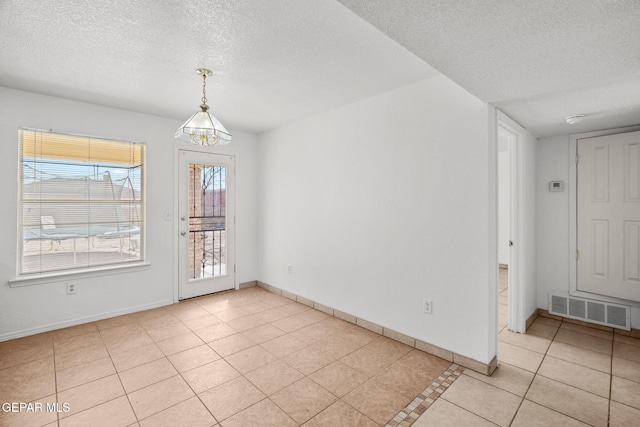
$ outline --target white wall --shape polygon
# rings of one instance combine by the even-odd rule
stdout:
[[[569,272],[570,264],[569,193],[570,137],[566,135],[541,139],[536,143],[536,222],[537,236],[536,243],[537,265],[537,303],[539,308],[548,309],[548,292],[568,295],[570,290],[570,283]],[[640,328],[640,308],[636,307],[631,308],[631,328]],[[565,181],[565,192],[550,192],[548,188],[549,182],[558,180]]]
[[[259,136],[259,279],[264,282],[485,363],[495,355],[497,297],[494,271],[497,261],[495,245],[496,197],[489,185],[495,186],[495,143],[489,144],[489,107],[446,78],[441,76],[333,110],[268,132]],[[422,313],[422,297],[433,299],[433,315]],[[292,274],[286,272],[290,263]]]
[[[0,87],[0,137],[3,149],[1,164],[3,184],[0,190],[5,201],[0,206],[0,226],[2,241],[0,248],[0,341],[20,336],[150,307],[173,303],[177,262],[174,258],[175,235],[172,221],[165,221],[164,212],[174,213],[174,156],[176,144],[191,147],[174,139],[173,132],[181,125],[181,121],[78,102]],[[147,262],[151,264],[148,268],[112,275],[100,275],[74,280],[77,284],[77,295],[66,295],[64,280],[22,287],[10,287],[8,282],[16,277],[16,254],[18,130],[20,126],[43,129],[52,129],[57,132],[92,135],[116,139],[147,142]],[[237,173],[237,282],[251,281],[257,278],[256,225],[256,189],[257,165],[256,136],[233,131],[234,139],[231,145],[213,151],[236,155]]]
[[[569,178],[569,136],[564,136],[540,139],[536,147],[537,180],[536,191],[536,198],[537,204],[536,217],[538,233],[536,241],[538,280],[538,308],[548,309],[548,292],[557,291],[568,293],[569,289],[569,195],[567,189]],[[548,192],[548,182],[557,180],[565,182],[565,192]]]

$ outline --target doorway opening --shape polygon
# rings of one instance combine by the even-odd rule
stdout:
[[[506,267],[500,270],[500,265],[496,266],[499,271],[498,278],[498,326],[503,325],[501,329],[508,328],[511,332],[526,333],[526,325],[524,301],[524,278],[522,274],[524,266],[524,248],[525,244],[524,233],[523,208],[525,195],[523,173],[523,146],[526,136],[523,128],[498,110],[497,142],[498,188],[498,262]]]
[[[510,186],[511,170],[511,163],[509,147],[509,134],[502,128],[498,128],[497,170],[498,182],[498,334],[508,326],[508,306],[510,251],[510,245],[509,245],[511,234],[510,225],[511,201]]]

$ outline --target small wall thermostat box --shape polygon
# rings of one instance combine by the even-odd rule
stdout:
[[[562,181],[553,181],[549,182],[549,191],[552,192],[560,192],[564,191],[564,182]]]

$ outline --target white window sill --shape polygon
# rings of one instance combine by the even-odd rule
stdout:
[[[66,280],[73,280],[91,277],[119,274],[145,270],[149,268],[151,264],[142,262],[140,263],[102,267],[89,270],[61,272],[55,273],[49,273],[20,277],[8,281],[11,287],[21,287],[25,286],[38,285]]]

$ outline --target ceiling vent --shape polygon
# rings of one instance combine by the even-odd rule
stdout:
[[[620,329],[630,330],[630,307],[622,305],[568,296],[549,294],[549,313],[560,316],[584,321]]]

